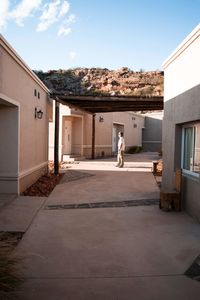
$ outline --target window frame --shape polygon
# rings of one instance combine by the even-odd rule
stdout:
[[[200,122],[191,123],[186,124],[188,125],[183,125],[182,128],[182,136],[181,153],[181,167],[184,175],[187,175],[198,178],[200,177],[200,173],[199,173],[185,169],[184,168],[184,160],[185,142],[185,129],[188,128],[192,128],[192,152],[193,166],[194,168],[194,158],[195,140],[195,126],[198,124],[200,124]]]

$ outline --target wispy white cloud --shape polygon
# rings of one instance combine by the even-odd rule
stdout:
[[[50,26],[57,21],[58,7],[60,3],[60,1],[58,0],[45,5],[43,12],[40,18],[40,21],[37,27],[37,31],[44,31]]]
[[[6,26],[8,18],[9,4],[9,0],[1,0],[0,11],[0,33]]]
[[[70,24],[75,23],[76,19],[76,16],[74,14],[70,14],[68,18],[63,22],[58,31],[58,36],[65,35],[65,36],[70,34],[72,30],[71,29],[69,26]]]
[[[0,0],[0,31],[5,30],[6,26],[10,20],[14,21],[20,26],[24,26],[25,20],[29,18],[34,16],[38,20],[38,24],[35,31],[41,32],[47,30],[51,26],[57,23],[58,33],[57,31],[58,36],[65,35],[65,36],[71,33],[71,28],[70,24],[74,23],[76,18],[75,14],[70,14],[67,18],[66,16],[70,9],[70,3],[66,0],[22,0],[18,1],[8,0]]]
[[[47,30],[50,26],[59,21],[64,15],[68,13],[70,6],[68,2],[68,1],[55,0],[45,5],[43,12],[40,18],[40,21],[37,27],[37,31],[43,31]]]
[[[65,36],[70,34],[72,30],[72,29],[68,27],[66,28],[63,26],[61,26],[58,31],[58,36],[65,35]]]
[[[38,9],[39,9],[40,6],[42,2],[42,0],[22,0],[17,6],[14,10],[9,13],[9,18],[14,19],[18,25],[23,26],[24,24],[24,19],[32,15],[32,13]]]
[[[75,23],[76,19],[76,18],[75,14],[70,14],[66,21],[66,23],[71,24],[71,23]]]
[[[63,15],[67,14],[70,8],[70,6],[69,2],[65,1],[64,1],[61,6],[61,8],[59,14],[59,18],[65,16]]]
[[[69,51],[69,56],[70,60],[74,60],[76,58],[77,54],[75,51],[71,51],[70,53]]]

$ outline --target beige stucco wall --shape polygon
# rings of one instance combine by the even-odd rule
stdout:
[[[142,129],[144,126],[144,116],[131,112],[115,112],[111,113],[97,113],[95,117],[95,156],[98,157],[103,155],[108,156],[113,154],[112,148],[113,126],[118,126],[118,129],[124,131],[124,135],[126,142],[126,149],[134,145],[142,146]],[[65,149],[64,144],[65,143],[64,132],[65,120],[71,121],[72,128],[71,147],[71,154],[80,155],[89,158],[91,157],[92,149],[92,115],[79,110],[71,109],[67,106],[60,104],[59,131],[59,160],[61,161],[65,153],[64,150]],[[49,123],[49,159],[54,160],[54,121]],[[98,121],[100,117],[103,117],[103,122]]]
[[[83,136],[83,117],[74,117],[76,116],[72,117],[72,143],[71,152],[76,155],[83,155],[82,144],[83,146],[83,140],[82,142]]]
[[[119,125],[123,128],[126,145],[126,149],[130,148],[129,147],[137,145],[140,146],[142,145],[142,129],[144,126],[144,117],[138,114],[130,112],[114,112],[110,113],[97,113],[95,117],[95,156],[109,155],[113,155],[112,148],[112,134],[114,125]],[[92,130],[92,115],[85,115],[84,120],[84,155],[87,157],[91,157]],[[99,122],[99,117],[103,117],[104,122]]]
[[[2,98],[6,99],[7,97],[18,103],[20,107],[18,125],[19,130],[18,141],[19,146],[18,165],[19,191],[21,192],[35,181],[39,175],[40,171],[46,169],[48,158],[48,123],[51,103],[48,99],[48,90],[21,59],[6,41],[1,36],[0,53],[0,64],[1,68],[0,87],[0,93]],[[40,107],[43,112],[43,118],[40,120],[35,118],[35,107]],[[8,150],[8,155],[7,160],[9,160],[10,155]]]
[[[13,105],[9,106],[5,105],[6,102],[1,101],[0,108],[0,192],[3,193],[10,191],[10,193],[16,193],[18,190],[18,169],[19,165],[18,164],[19,146],[18,142],[19,122],[18,123],[19,115],[19,107]]]
[[[60,104],[59,105],[59,140],[58,147],[59,157],[59,161],[63,160],[62,159],[64,144],[64,137],[63,139],[64,131],[64,121],[65,121],[67,116],[71,116],[71,110],[68,106]],[[49,146],[48,160],[53,161],[54,159],[54,146],[55,140],[54,142],[55,135],[54,137],[55,127],[55,102],[53,99],[52,108],[52,118],[49,123],[49,129],[48,148]]]

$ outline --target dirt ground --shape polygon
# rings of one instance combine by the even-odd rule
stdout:
[[[36,183],[35,183],[22,193],[22,195],[27,196],[35,196],[44,197],[48,197],[49,195],[55,187],[59,182],[63,174],[55,175],[52,173],[48,173],[50,174],[44,175],[38,179]]]
[[[54,165],[53,161],[49,161],[48,166],[48,173],[40,177],[35,183],[25,190],[22,194],[24,196],[31,196],[44,197],[48,197],[55,187],[60,181],[63,175],[63,173],[58,174],[60,175],[55,175],[54,172]],[[59,169],[62,170],[67,169],[70,167],[68,163],[63,163],[62,161],[59,165]]]

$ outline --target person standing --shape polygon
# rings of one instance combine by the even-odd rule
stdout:
[[[123,132],[119,132],[118,135],[119,138],[118,143],[118,149],[117,162],[118,162],[116,166],[117,167],[122,168],[124,165],[124,157],[125,145],[125,141],[123,136]]]

